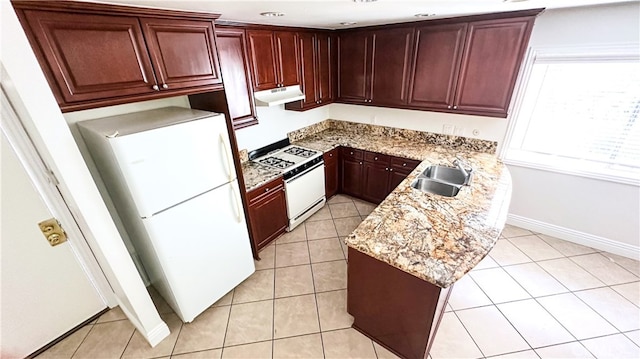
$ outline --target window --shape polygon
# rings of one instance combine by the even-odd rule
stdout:
[[[596,54],[573,50],[569,53],[555,54],[551,52],[531,53],[527,62],[506,141],[504,160],[508,163],[640,185],[640,65],[637,48],[631,51],[606,49],[603,53]]]

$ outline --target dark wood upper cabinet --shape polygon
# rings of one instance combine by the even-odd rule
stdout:
[[[58,96],[59,104],[96,100],[106,98],[151,93],[156,91],[151,87],[157,84],[138,18],[132,17],[106,16],[44,11],[24,10],[23,15],[25,29],[34,49],[39,49],[44,58],[40,65],[47,68],[54,81],[50,84]]]
[[[378,105],[402,105],[407,103],[407,82],[410,69],[413,37],[413,28],[394,28],[394,29],[345,33],[341,33],[339,39],[339,99],[344,102],[359,103],[370,103]]]
[[[285,109],[302,111],[328,104],[332,102],[332,95],[333,61],[334,53],[331,36],[327,33],[320,33],[300,32],[298,37],[300,60],[300,74],[302,89],[305,96],[304,100],[294,102],[285,104]]]
[[[372,87],[372,80],[371,76],[373,47],[375,42],[375,36],[370,32],[364,32],[356,31],[354,32],[345,32],[340,34],[338,40],[338,99],[343,102],[358,103],[368,103],[370,98]]]
[[[407,103],[408,98],[407,94],[410,66],[411,62],[413,37],[413,28],[397,28],[395,29],[376,31],[372,62],[372,89],[369,98],[369,102],[376,105],[403,105]]]
[[[276,47],[276,51],[279,77],[281,86],[288,86],[300,84],[299,69],[299,62],[297,33],[288,31],[275,31],[274,34]]]
[[[93,108],[150,99],[218,90],[223,87],[217,59],[213,21],[219,15],[138,8],[114,5],[74,2],[27,1],[11,1],[52,90],[63,112]]]
[[[283,31],[255,30],[247,30],[249,54],[254,82],[254,90],[264,90],[293,85],[300,83],[299,72],[297,35],[295,32]]]
[[[457,110],[466,113],[479,113],[506,117],[512,93],[533,25],[533,17],[508,19],[473,22],[469,23],[460,73],[460,77],[456,94],[455,106]]]
[[[191,108],[225,113],[231,119],[234,129],[239,129],[258,123],[255,107],[251,81],[248,56],[246,50],[246,40],[245,31],[240,28],[216,28],[216,42],[219,56],[222,75],[225,85],[225,90],[200,94],[190,95],[189,99]]]
[[[455,19],[436,20],[414,24],[377,27],[339,32],[338,69],[338,101],[343,103],[368,104],[390,107],[501,117],[506,117],[517,76],[534,22],[541,9],[506,13],[481,15]]]
[[[249,53],[252,71],[254,90],[261,90],[275,88],[278,82],[277,75],[277,67],[275,49],[275,45],[272,31],[252,30],[247,32]]]
[[[222,83],[215,44],[213,21],[197,21],[150,18],[141,18],[140,20],[157,78],[158,85],[164,89],[178,89],[197,86],[218,84]]]
[[[333,101],[335,70],[335,60],[336,56],[335,52],[334,39],[329,33],[316,33],[316,47],[317,51],[316,55],[317,67],[317,92],[319,92],[317,97],[321,104],[329,103]]]
[[[453,105],[456,87],[463,50],[467,27],[467,23],[418,27],[415,31],[416,45],[414,49],[412,70],[410,76],[409,105],[438,109],[451,109]]]

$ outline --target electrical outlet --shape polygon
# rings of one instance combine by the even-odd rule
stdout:
[[[454,126],[450,124],[444,124],[443,127],[443,134],[448,135],[452,135],[454,131]]]
[[[453,134],[457,136],[463,136],[465,132],[465,128],[457,126],[456,127],[455,125]]]

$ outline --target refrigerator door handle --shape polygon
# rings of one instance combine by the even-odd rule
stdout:
[[[220,142],[225,154],[227,169],[228,173],[229,181],[233,181],[234,179],[232,168],[233,168],[229,152],[228,147],[223,134],[221,132],[219,135]]]
[[[242,221],[242,211],[241,204],[240,206],[241,201],[238,194],[240,192],[235,190],[233,181],[232,183],[231,181],[230,186],[231,190],[233,194],[233,201],[235,202],[237,223],[241,223]]]

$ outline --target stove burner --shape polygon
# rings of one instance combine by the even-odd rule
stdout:
[[[262,164],[281,169],[284,169],[294,165],[294,162],[285,160],[275,157],[271,156],[263,159],[260,159],[258,162]]]
[[[291,147],[283,151],[286,153],[305,158],[309,158],[317,153],[317,151],[305,149],[298,147]]]

